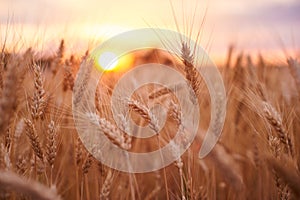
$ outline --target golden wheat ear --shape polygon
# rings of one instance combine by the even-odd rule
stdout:
[[[100,200],[108,200],[109,198],[109,197],[111,190],[111,186],[113,179],[112,170],[110,170],[112,169],[108,170],[104,183],[102,187],[100,196]]]
[[[39,65],[35,65],[33,66],[34,76],[34,89],[35,87],[34,93],[32,98],[31,109],[31,113],[32,119],[36,120],[40,118],[42,119],[45,113],[46,108],[47,104],[47,100],[46,93],[44,87],[44,79],[42,75],[42,71],[40,66]]]
[[[295,199],[299,199],[300,197],[300,178],[299,171],[294,165],[292,160],[284,156],[283,155],[280,159],[280,160],[275,159],[272,157],[266,157],[266,161],[267,163],[275,172],[284,183],[286,183],[291,190],[293,194]]]
[[[26,129],[25,127],[26,133],[30,141],[31,146],[34,153],[36,157],[38,157],[43,163],[44,161],[44,152],[42,148],[42,144],[40,143],[39,136],[38,137],[37,132],[35,126],[32,121],[28,119],[24,119],[25,125],[26,123]]]

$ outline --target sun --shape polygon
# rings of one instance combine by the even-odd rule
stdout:
[[[118,59],[117,55],[112,52],[106,52],[102,53],[99,57],[98,62],[99,66],[103,69],[101,70],[107,71],[111,71],[115,69],[118,64]]]
[[[118,55],[113,52],[108,51],[100,54],[97,59],[97,68],[102,71],[122,71],[129,67],[131,67],[133,63],[134,59],[133,55],[129,54],[121,56],[122,57],[116,56]]]

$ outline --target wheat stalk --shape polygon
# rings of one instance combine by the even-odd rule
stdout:
[[[0,171],[0,188],[7,187],[8,187],[18,193],[21,193],[29,196],[33,199],[46,200],[59,200],[61,199],[56,190],[54,187],[50,188],[47,187],[39,183],[32,180],[26,180],[24,179],[12,172],[6,172]]]
[[[182,121],[181,114],[179,107],[179,105],[173,101],[171,101],[169,106],[170,108],[171,114],[170,114],[171,116],[175,121],[179,127],[178,135],[182,135],[184,128]],[[175,164],[179,171],[180,180],[181,194],[181,199],[184,200],[186,199],[184,187],[183,167],[183,161],[181,157],[179,157],[175,162]],[[171,144],[173,148],[172,149],[172,153],[175,158],[179,156],[177,155],[180,155],[179,149],[180,147],[172,141]]]
[[[1,143],[0,146],[0,167],[1,165],[0,169],[10,170],[11,166],[11,163],[9,153],[3,143]]]
[[[290,72],[295,82],[297,91],[299,96],[300,96],[300,66],[296,59],[290,58],[287,60]]]
[[[159,193],[161,190],[161,186],[156,186],[145,198],[145,200],[148,200],[155,199],[155,198]]]
[[[0,63],[0,97],[1,97],[3,86],[3,77],[4,73],[2,72],[4,71],[3,68],[3,62],[1,58]]]
[[[51,68],[53,75],[57,75],[56,74],[58,70],[58,67],[62,65],[64,56],[65,54],[65,44],[64,40],[61,40],[60,44],[55,57],[52,63],[51,64],[50,68]]]
[[[227,65],[225,65],[228,70],[231,66],[232,55],[234,50],[234,46],[232,45],[229,46],[227,57],[226,64]]]
[[[80,69],[77,75],[77,84],[74,85],[74,97],[73,101],[74,105],[78,105],[82,99],[84,92],[85,91],[88,84],[90,78],[93,65],[93,62],[90,60],[84,60],[82,61]]]
[[[243,191],[244,189],[244,183],[239,164],[236,161],[233,157],[232,154],[226,147],[219,143],[218,142],[209,154],[208,154],[206,158],[204,158],[204,161],[207,160],[212,162],[225,179],[226,182],[231,185],[238,191]],[[196,135],[196,141],[198,140],[201,144],[204,140],[203,133],[201,133]],[[188,133],[188,130],[185,129],[185,132]]]
[[[10,61],[7,67],[8,69],[7,73],[3,87],[2,94],[2,96],[0,100],[0,116],[1,114],[0,121],[0,134],[3,134],[7,129],[8,124],[17,106],[17,95],[16,91],[18,90],[18,75],[15,69],[19,62],[15,61]]]

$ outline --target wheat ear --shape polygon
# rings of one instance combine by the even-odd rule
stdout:
[[[285,147],[288,153],[292,156],[293,156],[293,148],[291,140],[285,128],[284,128],[281,115],[277,112],[273,106],[267,102],[263,101],[262,103],[263,107],[263,111],[266,118],[271,126],[275,129],[278,136],[281,142]]]
[[[38,135],[37,135],[35,127],[31,120],[27,119],[24,119],[25,125],[26,123],[26,129],[25,127],[26,133],[29,139],[33,150],[36,156],[42,161],[44,161],[44,155],[39,139]]]
[[[57,148],[56,133],[57,132],[54,121],[51,120],[51,121],[48,126],[47,135],[47,139],[46,154],[46,158],[50,167],[53,168],[54,163],[56,155]]]
[[[295,168],[291,160],[283,156],[282,158],[281,156],[281,160],[277,160],[271,157],[266,157],[266,160],[268,164],[275,172],[284,183],[286,183],[291,190],[295,196],[296,200],[300,198],[300,178],[299,174],[298,169]]]
[[[183,61],[183,63],[185,67],[184,69],[186,74],[186,78],[190,83],[196,95],[197,97],[199,92],[200,86],[200,82],[198,76],[198,72],[194,65],[194,58],[189,46],[188,45],[187,43],[182,43],[181,52],[181,57]]]
[[[109,195],[111,191],[111,186],[113,178],[112,173],[112,172],[113,171],[109,170],[105,179],[104,183],[102,187],[100,196],[100,200],[107,200],[109,199]]]
[[[177,91],[183,88],[186,83],[181,82],[179,83],[173,84],[167,87],[162,87],[155,90],[150,93],[148,97],[150,98],[148,99],[154,99],[162,97],[168,95],[166,94],[170,94],[172,92]]]
[[[87,113],[87,116],[91,123],[92,123],[99,126],[100,129],[108,139],[110,139],[112,143],[118,146],[123,149],[127,150],[131,148],[131,137],[128,137],[124,134],[114,125],[104,118],[100,118],[97,114],[93,113]]]
[[[65,63],[64,72],[63,89],[63,91],[67,91],[69,88],[72,92],[74,85],[74,79],[73,75],[71,71],[71,68],[73,64],[72,62],[74,62],[71,60],[74,60],[73,56],[72,55],[69,61],[68,59]]]
[[[87,174],[91,166],[92,166],[93,158],[92,154],[88,153],[87,157],[82,167],[82,170],[83,174]]]
[[[82,99],[90,78],[93,65],[93,62],[90,60],[83,60],[79,71],[76,78],[80,80],[77,80],[77,84],[74,85],[74,97],[73,101],[74,105],[76,105],[80,103]]]
[[[134,111],[140,115],[145,121],[149,123],[149,127],[157,134],[158,134],[158,129],[159,131],[158,125],[157,118],[152,114],[148,108],[138,101],[136,100],[128,100],[127,103],[130,109]]]
[[[44,113],[45,115],[45,110],[47,103],[46,99],[46,95],[43,84],[43,80],[42,73],[41,69],[39,65],[34,65],[33,69],[34,73],[34,84],[35,90],[32,98],[31,113],[32,118],[35,120],[39,118],[43,118]]]

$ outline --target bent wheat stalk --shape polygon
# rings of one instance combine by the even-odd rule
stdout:
[[[12,172],[6,172],[0,171],[0,188],[8,187],[18,193],[21,193],[29,196],[33,199],[46,200],[59,200],[61,199],[56,190],[55,187],[51,188],[49,188],[39,183],[32,180],[26,180],[23,178]]]

